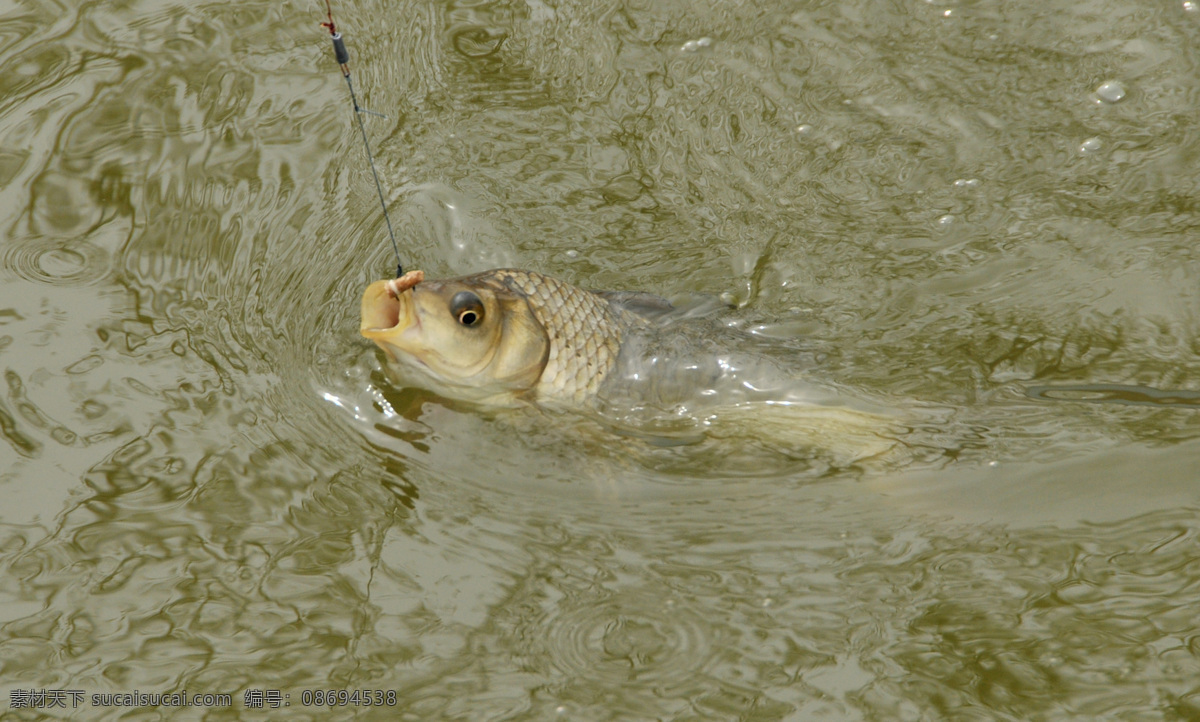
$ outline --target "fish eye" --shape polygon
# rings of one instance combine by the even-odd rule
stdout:
[[[481,300],[477,295],[469,291],[460,291],[452,297],[450,304],[450,312],[461,325],[471,327],[478,325],[484,319],[484,308]]]

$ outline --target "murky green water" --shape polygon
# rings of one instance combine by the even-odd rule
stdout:
[[[439,276],[515,264],[593,287],[727,295],[741,304],[732,321],[817,350],[812,377],[920,413],[901,437],[905,451],[882,464],[824,464],[754,422],[718,425],[682,446],[660,446],[554,415],[514,423],[387,382],[375,351],[356,334],[362,286],[390,272],[390,251],[346,93],[312,3],[19,2],[0,5],[0,492],[0,687],[6,719],[278,718],[251,708],[254,691],[278,691],[292,718],[437,720],[1200,719],[1200,256],[1200,5],[1182,0],[739,2],[336,2],[363,102],[390,117],[367,119],[407,264]],[[92,693],[230,694],[231,707],[133,710],[93,705]],[[305,690],[393,690],[382,706],[305,706]],[[39,690],[83,690],[78,708],[24,707]]]

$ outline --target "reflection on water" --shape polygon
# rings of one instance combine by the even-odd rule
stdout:
[[[1137,386],[1114,384],[1081,384],[1077,385],[1031,386],[1026,390],[1030,398],[1042,400],[1053,400],[1095,402],[1099,403],[1106,402],[1135,405],[1193,406],[1200,405],[1200,392],[1183,390],[1165,390]]]
[[[886,464],[841,460],[813,449],[811,431],[757,412],[716,424],[534,410],[506,415],[465,407],[386,381],[377,355],[356,333],[363,285],[390,272],[390,250],[344,88],[320,28],[321,4],[56,3],[30,0],[0,10],[0,490],[0,696],[13,719],[41,719],[41,710],[13,708],[13,690],[233,694],[234,707],[211,716],[248,716],[246,690],[288,692],[293,716],[397,719],[690,719],[1195,718],[1200,715],[1196,485],[1197,189],[1200,17],[1192,4],[1097,0],[1000,5],[966,2],[470,2],[337,5],[364,104],[390,116],[367,121],[407,266],[445,277],[496,266],[529,267],[586,287],[723,298],[746,337],[726,361],[766,352],[813,387],[906,413]],[[303,689],[395,689],[396,708],[305,708]],[[117,718],[126,710],[87,708],[77,718]]]

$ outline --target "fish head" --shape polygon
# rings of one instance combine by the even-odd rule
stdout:
[[[411,273],[399,280],[374,282],[363,292],[360,333],[378,345],[402,377],[444,395],[465,400],[496,403],[513,402],[536,385],[546,365],[549,349],[549,338],[522,294],[501,285],[489,284],[470,277],[439,281],[411,280]]]

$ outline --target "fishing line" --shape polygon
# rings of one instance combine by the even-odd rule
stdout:
[[[341,34],[337,32],[333,18],[330,0],[325,0],[327,8],[328,21],[320,24],[329,30],[337,62],[347,83],[375,185],[380,202],[397,263],[396,276],[398,279],[404,274],[397,243],[379,178],[375,165],[362,117],[364,113],[386,118],[387,116],[364,108],[359,105],[353,85],[349,68],[349,54]]]

